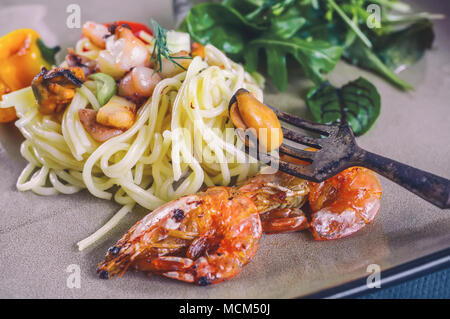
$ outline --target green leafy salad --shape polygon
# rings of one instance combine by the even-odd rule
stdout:
[[[306,100],[314,120],[323,123],[348,123],[356,135],[361,135],[368,131],[380,113],[380,98],[375,86],[365,79],[360,78],[339,89],[327,82],[325,77],[341,59],[359,67],[372,71],[402,90],[413,90],[412,85],[399,77],[397,73],[408,67],[421,58],[426,50],[431,48],[434,38],[433,26],[431,20],[442,16],[425,12],[413,13],[406,3],[394,0],[225,0],[220,3],[201,3],[191,9],[181,26],[182,30],[189,33],[194,40],[204,45],[212,44],[227,54],[231,58],[244,64],[246,69],[250,73],[261,69],[265,63],[268,77],[279,90],[285,90],[288,82],[288,70],[292,69],[291,63],[301,68],[303,74],[313,82],[314,86],[308,94]]]

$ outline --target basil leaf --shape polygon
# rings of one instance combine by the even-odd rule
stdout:
[[[60,46],[56,46],[52,48],[49,47],[45,45],[45,43],[39,38],[38,37],[37,42],[38,48],[40,49],[42,56],[46,62],[47,61],[50,65],[55,65],[56,63],[55,55],[60,51]]]
[[[322,73],[327,73],[333,69],[340,58],[343,50],[341,47],[332,45],[323,41],[308,41],[298,38],[284,39],[275,37],[271,35],[263,35],[263,36],[250,42],[247,46],[244,58],[245,58],[247,70],[250,72],[256,71],[258,65],[259,51],[266,50],[268,72],[276,86],[281,90],[285,90],[287,86],[288,76],[287,78],[286,56],[291,55],[301,66],[306,76],[313,80],[316,84],[323,82]]]
[[[96,82],[97,94],[97,99],[100,105],[101,106],[105,105],[111,98],[111,97],[115,95],[116,91],[116,82],[113,77],[107,74],[103,73],[97,73],[90,75],[91,80],[92,79]]]
[[[312,89],[307,96],[307,104],[312,114],[315,121],[327,124],[337,124],[348,123],[356,136],[366,133],[371,127],[379,116],[381,103],[379,94],[375,86],[365,79],[361,77],[356,80],[348,83],[341,88],[335,88],[329,82],[325,82]]]

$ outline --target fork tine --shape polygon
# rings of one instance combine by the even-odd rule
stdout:
[[[313,171],[313,167],[310,165],[300,165],[280,160],[279,163],[279,170],[284,172],[290,175],[314,182],[321,182],[314,176]]]
[[[313,159],[311,158],[314,156],[314,152],[307,151],[300,149],[284,144],[282,144],[279,149],[279,153],[287,155],[307,162],[312,163]]]
[[[328,136],[332,134],[336,130],[335,126],[323,124],[315,123],[301,118],[279,110],[270,106],[267,106],[272,109],[279,119],[283,121],[293,125],[297,127],[317,133],[323,135]]]
[[[247,146],[244,149],[247,154],[265,163],[277,163],[279,170],[284,172],[307,180],[316,181],[316,179],[313,175],[312,171],[314,168],[314,164],[306,165],[302,165],[295,163],[288,162],[279,158],[277,158],[268,153],[262,152],[257,152],[255,148]]]
[[[301,165],[288,162],[274,157],[269,154],[265,153],[259,152],[257,158],[258,160],[262,160],[266,163],[273,162],[278,163],[278,169],[286,173],[297,177],[315,182],[320,182],[315,177],[313,173],[313,169],[314,169],[313,165]],[[255,150],[251,148],[245,148],[245,151],[252,157],[254,153],[250,152]]]
[[[291,140],[297,143],[312,147],[317,149],[321,149],[321,139],[315,138],[301,134],[301,133],[282,127],[282,130],[284,138]]]

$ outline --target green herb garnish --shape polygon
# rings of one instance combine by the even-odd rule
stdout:
[[[204,3],[193,6],[181,26],[182,30],[188,32],[194,40],[203,44],[211,43],[235,60],[245,62],[247,69],[253,71],[261,66],[260,52],[264,51],[267,62],[268,73],[274,84],[282,91],[286,88],[288,71],[287,62],[289,56],[294,57],[307,77],[319,84],[324,80],[323,75],[331,71],[342,57],[351,63],[375,72],[382,76],[400,88],[406,90],[413,88],[398,76],[398,63],[404,58],[409,61],[404,66],[422,56],[424,51],[430,47],[433,40],[431,18],[439,18],[443,16],[428,14],[414,14],[406,3],[395,0],[224,0],[220,3]],[[375,17],[368,11],[368,5],[379,5],[380,10],[379,23],[381,27],[370,29],[366,22]]]
[[[169,61],[176,65],[184,70],[187,69],[184,67],[175,60],[180,59],[193,59],[190,57],[175,57],[170,55],[170,52],[167,46],[167,30],[161,26],[153,19],[151,20],[153,27],[154,46],[151,57],[151,61],[154,61],[157,65],[156,72],[162,72],[162,59],[165,58]]]

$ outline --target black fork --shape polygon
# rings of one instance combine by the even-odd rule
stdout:
[[[246,150],[249,155],[257,154],[257,158],[267,163],[271,162],[278,166],[281,171],[314,182],[321,182],[337,174],[347,168],[355,166],[362,166],[374,171],[400,185],[429,202],[443,209],[450,208],[450,180],[438,176],[398,162],[394,160],[366,151],[358,146],[352,131],[348,125],[329,125],[314,123],[276,109],[271,107],[280,120],[304,130],[319,134],[323,138],[316,138],[305,135],[295,130],[290,129],[282,125],[284,139],[316,149],[318,151],[309,151],[288,145],[284,142],[279,149],[279,153],[293,157],[309,163],[305,165],[300,165],[277,158],[267,153],[256,152],[247,146]]]

